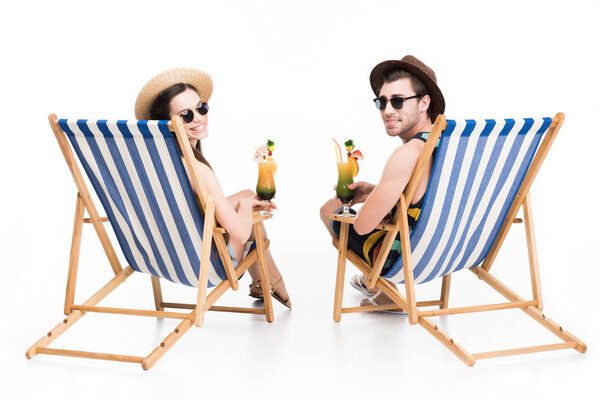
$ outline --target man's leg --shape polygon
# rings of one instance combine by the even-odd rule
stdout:
[[[320,217],[326,228],[332,237],[334,239],[338,240],[338,235],[333,231],[331,221],[328,216],[335,213],[341,206],[341,204],[339,200],[335,198],[329,200],[321,207],[320,212]],[[376,287],[370,290],[366,289],[366,285],[367,277],[361,274],[357,275],[354,275],[351,279],[356,286],[365,286],[363,292],[366,291],[372,295],[376,294],[379,291]]]
[[[331,221],[328,216],[332,214],[342,206],[339,200],[335,198],[333,198],[324,203],[320,210],[320,217],[326,228],[330,234],[333,239],[338,239],[338,237],[333,231],[331,225]]]

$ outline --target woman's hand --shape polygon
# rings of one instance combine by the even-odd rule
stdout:
[[[265,201],[261,200],[256,197],[248,197],[239,200],[240,204],[243,203],[247,203],[247,207],[252,209],[254,211],[264,209],[268,207],[270,209],[277,209],[277,206],[271,201]]]

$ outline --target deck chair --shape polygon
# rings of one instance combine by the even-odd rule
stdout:
[[[408,184],[400,199],[392,223],[381,224],[377,227],[386,231],[378,259],[373,268],[347,248],[348,230],[354,219],[331,214],[330,218],[341,222],[339,240],[334,240],[334,246],[339,249],[333,315],[334,321],[339,322],[343,313],[387,310],[401,308],[407,312],[410,324],[419,324],[470,367],[479,359],[570,348],[582,353],[586,351],[586,345],[542,313],[543,306],[531,209],[530,187],[564,119],[564,115],[560,112],[555,118],[466,121],[446,120],[442,114],[436,120]],[[507,309],[519,308],[561,339],[561,343],[471,354],[431,321],[429,317]],[[502,283],[489,272],[512,224],[524,221],[533,299],[525,300]],[[467,268],[510,302],[452,308],[448,307],[451,274]],[[346,258],[368,277],[367,284],[368,289],[377,287],[392,299],[395,304],[342,308]],[[437,152],[420,216],[411,232],[408,227],[407,207],[411,202],[417,186],[436,146]],[[416,302],[415,285],[424,283],[442,277],[440,299]],[[383,266],[394,240],[399,233],[401,240],[401,258],[382,276]],[[404,283],[405,297],[393,287],[390,282]],[[523,218],[517,218],[517,212],[523,208]]]
[[[49,115],[49,121],[76,184],[77,196],[64,310],[66,318],[28,349],[25,356],[31,358],[38,354],[47,354],[140,363],[144,369],[150,368],[193,325],[202,326],[206,310],[264,314],[268,322],[273,322],[273,312],[270,294],[263,286],[264,308],[225,307],[212,305],[230,288],[235,290],[239,287],[238,278],[257,260],[262,281],[269,282],[265,253],[269,243],[264,237],[258,223],[269,217],[253,215],[254,242],[248,254],[238,263],[233,260],[224,238],[226,230],[218,226],[215,217],[215,203],[192,167],[193,154],[180,117],[175,116],[172,121],[116,121],[58,120],[56,115]],[[88,312],[108,313],[181,319],[181,323],[146,357],[140,357],[51,348],[47,346]],[[99,238],[115,276],[86,301],[79,305],[74,303],[75,290],[83,223],[92,224]],[[136,271],[150,274],[156,310],[151,310],[102,307],[96,305]],[[163,302],[159,278],[198,288],[195,303],[189,304]],[[110,222],[129,266],[122,268],[105,229],[103,222]],[[102,217],[93,201],[75,157],[75,152],[108,216]],[[192,310],[188,312],[166,312],[164,308],[178,308]],[[209,294],[207,287],[215,287]],[[86,210],[89,218],[83,217]],[[177,143],[184,144],[179,149]]]

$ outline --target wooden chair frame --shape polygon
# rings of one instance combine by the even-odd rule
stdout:
[[[465,363],[469,366],[473,366],[476,360],[504,356],[572,348],[583,354],[587,348],[586,344],[565,330],[561,326],[544,315],[536,246],[531,207],[530,187],[556,136],[564,120],[564,114],[558,113],[555,117],[538,150],[510,208],[493,245],[480,266],[475,266],[469,270],[510,301],[504,303],[452,308],[448,308],[451,274],[445,275],[442,279],[440,299],[416,302],[411,256],[410,237],[407,216],[407,205],[410,204],[437,142],[446,126],[446,118],[442,115],[438,116],[408,184],[400,198],[394,220],[388,224],[378,224],[377,229],[387,230],[378,259],[373,268],[347,248],[349,225],[353,223],[354,217],[342,217],[338,215],[330,215],[330,219],[341,222],[340,237],[332,243],[338,250],[338,260],[335,289],[333,319],[339,323],[342,313],[377,311],[401,308],[406,311],[411,325],[418,323]],[[436,316],[508,309],[519,308],[563,341],[559,343],[479,353],[470,353],[436,325],[428,318]],[[489,273],[490,268],[513,223],[524,222],[529,262],[533,299],[525,300]],[[377,287],[393,300],[393,304],[344,308],[342,306],[346,259],[356,266],[367,278],[367,288]],[[380,275],[391,246],[398,233],[400,234],[405,281],[405,297]],[[439,310],[423,310],[419,307],[439,306]],[[523,208],[523,219],[517,217],[517,212]]]
[[[207,194],[203,183],[196,174],[192,164],[194,157],[190,146],[180,145],[185,166],[197,201],[204,216],[203,240],[201,251],[201,261],[196,302],[192,304],[163,302],[159,277],[151,276],[155,305],[156,310],[146,310],[104,307],[96,305],[135,272],[130,266],[122,268],[103,224],[109,218],[101,217],[93,201],[75,157],[63,131],[58,124],[57,116],[52,113],[49,117],[50,124],[73,177],[78,191],[77,196],[64,308],[65,318],[26,351],[26,358],[32,358],[39,354],[46,354],[139,363],[147,370],[170,349],[192,325],[202,326],[206,310],[258,314],[264,314],[268,323],[274,320],[271,297],[266,284],[263,288],[264,308],[250,308],[215,306],[215,302],[230,288],[237,290],[239,286],[238,279],[254,262],[258,261],[262,282],[269,282],[266,253],[269,243],[264,237],[259,223],[271,217],[253,214],[253,231],[255,235],[256,249],[252,251],[234,268],[224,237],[226,230],[218,225],[215,218],[215,205],[213,197]],[[78,320],[88,312],[144,316],[181,319],[181,323],[146,357],[132,356],[52,348],[47,347]],[[82,234],[84,222],[92,224],[99,238],[115,276],[99,290],[80,305],[74,303],[75,292]],[[225,268],[227,279],[222,281],[209,293],[207,289],[209,264],[212,238],[213,239]],[[179,116],[175,116],[168,126],[175,134],[179,144],[188,144],[185,129]],[[187,309],[191,312],[165,312],[164,308]],[[90,218],[83,217],[86,210]]]

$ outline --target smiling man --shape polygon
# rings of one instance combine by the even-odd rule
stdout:
[[[444,112],[445,102],[433,70],[413,56],[408,55],[400,60],[387,60],[375,66],[370,75],[370,83],[376,97],[374,102],[381,115],[386,132],[390,137],[396,137],[402,141],[389,157],[377,185],[366,182],[357,182],[348,186],[356,192],[351,204],[365,203],[356,214],[354,224],[350,226],[348,248],[368,263],[372,267],[375,263],[386,232],[374,228],[383,221],[390,219],[395,211],[395,207],[409,180],[437,115]],[[416,190],[413,201],[408,210],[408,219],[411,230],[418,218],[427,187],[436,151]],[[350,282],[353,287],[364,293],[368,297],[361,302],[361,306],[392,303],[390,299],[376,288],[370,291],[366,288],[366,277],[362,275],[355,275]],[[340,226],[339,222],[329,220],[328,215],[338,212],[341,203],[336,197],[329,200],[321,207],[320,216],[333,238],[339,237]],[[386,272],[400,256],[400,241],[398,235],[383,268],[382,275]]]

